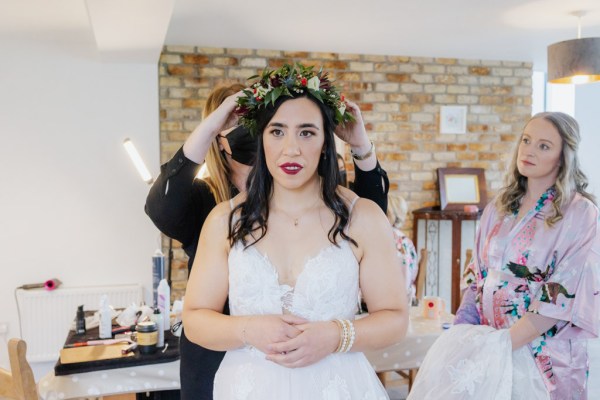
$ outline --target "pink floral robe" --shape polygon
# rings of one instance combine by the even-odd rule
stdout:
[[[558,324],[529,344],[533,356],[552,399],[587,399],[587,378],[588,374],[587,339],[597,337],[600,308],[598,273],[600,258],[599,212],[597,207],[588,200],[577,194],[563,210],[563,218],[550,229],[544,224],[544,215],[551,210],[551,202],[555,193],[551,187],[521,221],[517,221],[516,215],[500,215],[493,203],[487,206],[482,216],[473,258],[467,269],[464,282],[468,287],[457,315],[457,322],[476,322],[500,329],[509,328],[527,311],[560,320]],[[477,321],[467,321],[469,310],[477,310]]]

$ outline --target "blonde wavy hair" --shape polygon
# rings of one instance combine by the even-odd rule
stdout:
[[[231,169],[224,155],[219,148],[218,142],[215,138],[211,144],[205,159],[205,172],[200,176],[208,185],[217,203],[229,200],[232,196],[231,189]],[[209,95],[203,110],[202,118],[204,119],[220,106],[223,101],[229,96],[232,95],[245,88],[245,86],[239,83],[232,83],[216,87]]]
[[[588,184],[587,178],[580,168],[580,164],[577,153],[578,147],[581,140],[578,123],[573,117],[561,112],[544,112],[534,115],[525,126],[532,120],[541,118],[551,123],[557,130],[562,140],[562,147],[559,170],[555,184],[556,194],[552,202],[552,212],[545,219],[546,225],[550,227],[562,219],[562,208],[571,201],[575,193],[579,193],[584,197],[596,204],[595,197],[586,191]],[[520,174],[517,167],[518,157],[518,150],[522,134],[513,153],[512,159],[504,179],[506,184],[501,190],[496,201],[496,206],[499,211],[509,215],[519,208],[522,199],[526,192],[527,186],[527,178]]]
[[[388,200],[387,215],[389,220],[393,227],[400,229],[404,224],[407,216],[408,210],[407,202],[405,200],[402,196],[395,194],[388,194]]]

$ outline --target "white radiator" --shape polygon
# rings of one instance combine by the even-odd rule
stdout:
[[[16,294],[20,313],[22,332],[22,338],[27,342],[27,357],[30,362],[40,362],[57,360],[61,349],[65,341],[72,322],[76,315],[77,307],[83,304],[85,311],[98,309],[101,296],[106,294],[108,296],[109,304],[116,308],[123,308],[133,303],[139,304],[143,299],[143,287],[138,284],[126,285],[100,286],[69,288],[59,288],[52,291],[47,291],[43,289],[34,289],[28,290],[18,289]]]

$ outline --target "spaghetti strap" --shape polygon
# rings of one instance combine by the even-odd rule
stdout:
[[[232,197],[229,201],[230,207],[230,208],[233,212],[234,206],[234,202]]]
[[[359,196],[356,196],[352,201],[349,207],[349,214],[351,214],[354,206],[357,201],[359,198]]]
[[[348,217],[349,216],[348,222],[344,230],[344,231],[347,235],[348,233],[352,219],[352,215],[353,209],[356,203],[359,198],[359,196],[356,196],[351,202],[348,208],[349,213]]]

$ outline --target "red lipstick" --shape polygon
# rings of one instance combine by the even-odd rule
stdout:
[[[303,166],[301,164],[295,163],[284,163],[279,166],[279,168],[281,168],[283,172],[290,175],[294,175],[298,173],[302,170]]]

